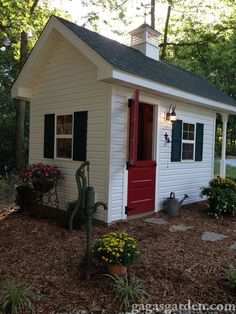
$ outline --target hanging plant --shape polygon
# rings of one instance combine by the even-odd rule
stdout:
[[[50,191],[53,188],[57,181],[61,179],[62,177],[61,171],[56,167],[54,166],[48,165],[41,163],[38,163],[30,165],[27,168],[20,173],[20,177],[24,183],[28,183],[32,184],[34,190],[39,191],[42,193],[46,193]]]

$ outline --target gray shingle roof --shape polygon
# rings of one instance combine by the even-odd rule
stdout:
[[[207,81],[206,80],[187,71],[181,69],[162,61],[156,61],[146,56],[136,49],[129,47],[118,42],[107,38],[97,33],[77,25],[62,18],[55,17],[60,21],[81,39],[93,49],[104,59],[115,68],[121,70],[165,84],[186,91],[230,105],[236,106],[236,100],[226,95]]]

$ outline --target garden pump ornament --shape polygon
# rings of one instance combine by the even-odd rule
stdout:
[[[95,192],[93,187],[89,186],[88,186],[86,190],[85,199],[86,200],[85,207],[87,219],[87,232],[86,251],[85,258],[81,261],[80,266],[80,272],[81,276],[86,278],[87,280],[91,278],[89,277],[96,272],[96,268],[93,262],[92,257],[91,251],[92,235],[92,217],[93,215],[100,206],[104,208],[104,210],[107,210],[107,206],[105,203],[101,202],[96,202],[95,204]]]
[[[79,213],[80,217],[83,217],[85,214],[85,195],[87,187],[89,184],[89,162],[87,161],[83,163],[82,163],[78,169],[77,169],[75,177],[76,177],[76,181],[78,190],[78,197],[75,209],[73,211],[70,216],[69,223],[69,228],[71,232],[73,229],[74,224],[74,220],[75,220],[77,215],[75,214]],[[87,170],[87,176],[86,178],[85,170]]]
[[[187,194],[185,194],[183,199],[180,201],[179,202],[177,198],[175,198],[175,194],[176,193],[172,192],[170,193],[170,197],[165,199],[163,204],[164,206],[164,210],[169,214],[172,216],[174,216],[178,215],[180,207],[181,207],[185,199],[189,197]]]
[[[101,206],[106,210],[108,206],[102,202],[95,202],[95,192],[93,187],[89,185],[89,161],[85,161],[87,162],[82,163],[76,172],[76,180],[78,188],[78,200],[75,209],[72,213],[70,217],[69,226],[70,230],[73,230],[73,222],[75,218],[77,213],[81,213],[81,215],[85,214],[86,217],[87,227],[86,253],[84,258],[80,264],[80,273],[87,279],[89,279],[91,275],[96,272],[95,266],[92,260],[91,252],[92,232],[92,215],[96,212],[97,208]],[[87,169],[87,178],[85,172]]]

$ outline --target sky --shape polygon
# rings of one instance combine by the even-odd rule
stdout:
[[[128,33],[139,26],[144,22],[144,8],[139,9],[142,3],[145,4],[150,4],[150,0],[128,0],[128,4],[126,16],[132,22],[126,26],[121,22],[119,21],[112,22],[113,29],[117,30],[121,30],[127,35],[120,36],[112,32],[109,26],[108,26],[101,22],[98,26],[99,33],[105,36],[116,40],[127,45],[130,45],[130,37]],[[219,18],[221,13],[225,16],[230,15],[233,8],[226,5],[218,0],[206,0],[205,5],[208,13],[207,15],[202,15],[201,12],[202,8],[196,4],[201,4],[202,0],[193,0],[194,7],[192,12],[190,12],[181,7],[181,11],[178,11],[178,7],[172,9],[172,15],[174,14],[183,18],[189,17],[188,15],[196,13],[199,21],[203,24],[209,24],[213,25]],[[72,16],[72,21],[77,23],[79,25],[83,25],[86,20],[84,16],[93,10],[92,6],[86,7],[82,5],[82,0],[53,0],[52,2],[54,7],[67,11]],[[156,1],[156,29],[162,32],[167,12],[167,1],[164,1],[164,5],[161,1]],[[112,13],[108,12],[105,13],[101,11],[100,16],[102,20],[106,20],[112,16]],[[150,24],[150,14],[148,14],[146,22]],[[91,25],[86,25],[86,27],[91,29]],[[150,12],[150,9],[146,10]]]
[[[140,9],[136,9],[140,6],[141,2],[145,4],[151,2],[148,0],[128,0],[128,9],[126,14],[130,19],[132,21],[130,25],[126,26],[124,30],[124,24],[115,21],[114,29],[119,29],[123,28],[123,29],[126,34],[130,31],[136,28],[141,25],[144,21],[144,8]],[[91,8],[83,7],[81,4],[81,0],[54,0],[53,3],[54,6],[60,9],[66,10],[70,14],[73,19],[78,25],[81,25],[86,21],[82,18],[89,12]],[[128,44],[129,39],[128,35],[124,36],[120,36],[112,32],[109,27],[103,24],[99,24],[99,32],[103,35],[110,38],[114,39],[123,43]],[[158,24],[158,18],[163,19],[165,18],[167,10],[167,5],[159,4],[156,7],[156,24]],[[147,23],[150,23],[150,14],[147,18]],[[101,17],[105,19],[104,13],[101,12]],[[139,17],[132,18],[135,15],[139,15]]]

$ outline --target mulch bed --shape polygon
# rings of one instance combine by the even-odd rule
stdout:
[[[236,296],[224,281],[224,270],[231,264],[235,264],[236,252],[228,248],[236,239],[236,219],[228,218],[221,220],[215,220],[203,214],[200,210],[205,204],[200,203],[189,206],[184,206],[179,216],[173,218],[157,212],[153,217],[161,217],[168,221],[169,225],[151,225],[144,223],[145,218],[141,218],[118,223],[109,227],[98,225],[94,225],[94,238],[98,238],[104,234],[113,231],[127,231],[138,240],[142,253],[140,261],[130,269],[130,273],[142,279],[150,297],[147,303],[187,303],[188,299],[193,303],[236,303]],[[36,313],[50,314],[75,309],[90,309],[98,305],[107,314],[118,314],[117,301],[114,302],[113,286],[110,278],[97,274],[88,281],[82,280],[79,275],[78,266],[84,254],[86,229],[70,232],[51,219],[36,219],[22,213],[11,211],[5,211],[0,214],[0,282],[5,278],[14,277],[17,282],[31,284],[46,297],[36,303]],[[225,234],[229,237],[219,242],[205,242],[201,240],[202,232],[211,231]],[[169,231],[170,224],[182,224],[180,223],[196,226],[190,231],[173,233]]]

